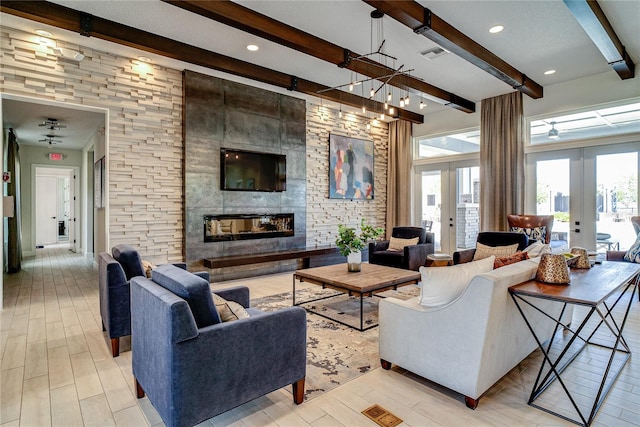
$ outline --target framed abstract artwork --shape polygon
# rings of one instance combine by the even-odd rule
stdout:
[[[370,200],[374,198],[374,141],[363,140],[334,134],[330,134],[329,141],[329,199],[338,199]]]

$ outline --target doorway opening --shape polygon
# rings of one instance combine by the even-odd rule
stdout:
[[[67,167],[35,166],[35,222],[36,248],[42,248],[54,245],[66,245],[75,253],[77,249],[76,212],[77,177],[78,173],[77,168]]]

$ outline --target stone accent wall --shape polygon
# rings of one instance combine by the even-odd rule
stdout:
[[[334,243],[337,236],[337,225],[341,223],[350,226],[359,227],[361,217],[374,226],[385,227],[386,214],[388,144],[388,125],[383,122],[372,125],[369,130],[365,127],[370,120],[360,115],[343,113],[343,118],[339,118],[339,111],[315,104],[308,104],[307,109],[307,247],[330,245]],[[374,199],[370,201],[329,199],[329,136],[332,133],[360,139],[374,140]]]
[[[475,248],[478,233],[480,228],[479,219],[479,206],[476,204],[458,204],[457,209],[457,226],[456,247],[460,249],[467,248]]]
[[[7,93],[43,99],[105,108],[109,109],[108,140],[110,246],[122,243],[129,243],[139,248],[144,258],[155,263],[173,262],[184,260],[183,238],[190,228],[183,220],[183,197],[192,183],[182,175],[199,174],[198,168],[208,163],[219,169],[217,157],[205,158],[200,151],[191,153],[197,161],[189,168],[183,168],[182,102],[183,98],[182,72],[99,51],[84,46],[57,44],[81,52],[86,58],[79,63],[57,59],[48,48],[41,46],[37,35],[2,27],[1,41],[2,65],[0,72],[0,90]],[[303,106],[302,127],[285,127],[282,150],[288,152],[288,176],[299,176],[299,182],[289,181],[287,193],[305,195],[300,201],[285,201],[296,205],[296,212],[306,212],[301,216],[296,214],[296,234],[304,239],[294,243],[302,247],[324,246],[334,243],[339,223],[357,226],[363,217],[374,225],[384,227],[386,215],[386,185],[388,126],[382,122],[367,130],[365,125],[370,120],[358,115],[344,114],[344,118],[338,118],[338,111],[275,93],[241,85],[245,90],[233,101],[247,110],[255,100],[255,94],[262,91],[278,99],[288,99],[290,103]],[[370,201],[332,200],[328,198],[329,172],[328,140],[331,132],[360,139],[373,139],[375,147],[375,199]],[[268,213],[276,198],[284,195],[265,194],[251,202]],[[247,205],[246,201],[228,201],[220,213],[228,213],[232,206]],[[236,137],[244,132],[239,126],[232,129],[230,138],[243,145]],[[247,265],[244,269],[251,274],[265,274],[264,270]],[[253,126],[248,115],[234,121]],[[281,110],[288,114],[301,110],[297,107]],[[268,136],[272,128],[254,129]],[[192,268],[203,269],[199,261]],[[253,244],[243,250],[256,250]],[[244,142],[246,150],[252,148]]]
[[[139,64],[137,60],[118,56],[86,47],[58,42],[58,46],[80,51],[85,57],[81,63],[58,59],[51,50],[39,43],[40,36],[2,27],[1,41],[2,65],[0,72],[0,88],[3,92],[43,99],[105,108],[109,109],[109,147],[107,159],[109,178],[109,218],[110,246],[122,243],[129,243],[139,248],[144,258],[156,263],[182,260],[183,225],[182,220],[182,72],[149,64]]]

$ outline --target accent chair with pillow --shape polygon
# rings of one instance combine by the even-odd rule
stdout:
[[[111,350],[113,358],[119,356],[120,346],[120,338],[131,334],[130,291],[130,281],[133,277],[146,275],[142,260],[136,249],[126,243],[112,247],[112,254],[105,252],[99,253],[98,259],[99,269],[99,299],[103,331],[106,331],[111,343]],[[198,272],[197,274],[209,283],[209,272]],[[186,270],[186,263],[176,263],[173,265]]]
[[[369,243],[369,263],[418,271],[420,267],[425,265],[427,255],[433,254],[435,249],[434,244],[435,239],[434,233],[428,232],[422,227],[399,226],[393,228],[391,239],[382,241]]]
[[[509,226],[509,230],[512,232],[517,232],[526,234],[531,241],[539,240],[546,244],[550,243],[551,239],[554,217],[553,215],[524,215],[508,214],[507,219]]]
[[[627,262],[631,262],[640,263],[640,231],[637,235],[636,240],[627,251],[606,251],[606,257],[607,261]],[[638,295],[640,301],[640,291]],[[636,218],[640,219],[640,217],[631,217]]]
[[[476,247],[457,251],[453,255],[453,261],[454,265],[461,264],[491,256],[495,256],[502,257],[514,254],[527,248],[529,240],[527,235],[522,233],[489,231],[478,233]]]
[[[393,364],[463,395],[467,407],[475,409],[481,396],[498,381],[537,348],[537,344],[508,292],[509,287],[535,277],[539,259],[528,259],[493,269],[495,257],[491,256],[481,260],[442,268],[424,267],[420,269],[422,277],[422,295],[406,300],[389,297],[379,301],[379,352],[383,369],[390,369]],[[537,336],[546,341],[554,331],[555,322],[530,306],[525,309]],[[543,301],[541,309],[553,317],[563,313],[562,322],[569,324],[574,308],[552,301]]]
[[[271,312],[263,312],[249,307],[249,288],[238,287],[215,291],[217,297],[213,297],[207,281],[175,266],[165,265],[153,270],[152,279],[138,276],[131,280],[132,332],[132,367],[137,397],[142,398],[146,394],[167,427],[191,426],[285,386],[292,384],[294,403],[299,404],[303,402],[306,370],[306,311],[300,307],[289,307]],[[224,321],[229,313],[236,313]]]

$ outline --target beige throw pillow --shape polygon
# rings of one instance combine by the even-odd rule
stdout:
[[[151,276],[152,270],[156,268],[156,266],[150,262],[145,260],[142,260],[142,264],[147,278],[151,278]]]
[[[494,247],[485,245],[480,243],[476,243],[476,249],[473,260],[475,261],[486,258],[490,256],[503,257],[516,253],[518,247],[517,243],[512,245],[504,246],[498,246]]]
[[[405,246],[410,246],[418,244],[419,240],[419,237],[412,238],[408,239],[397,238],[392,236],[390,239],[388,250],[391,251],[402,251]]]
[[[216,309],[219,315],[222,322],[233,321],[250,317],[246,310],[239,303],[232,301],[228,301],[213,292],[212,295]]]

